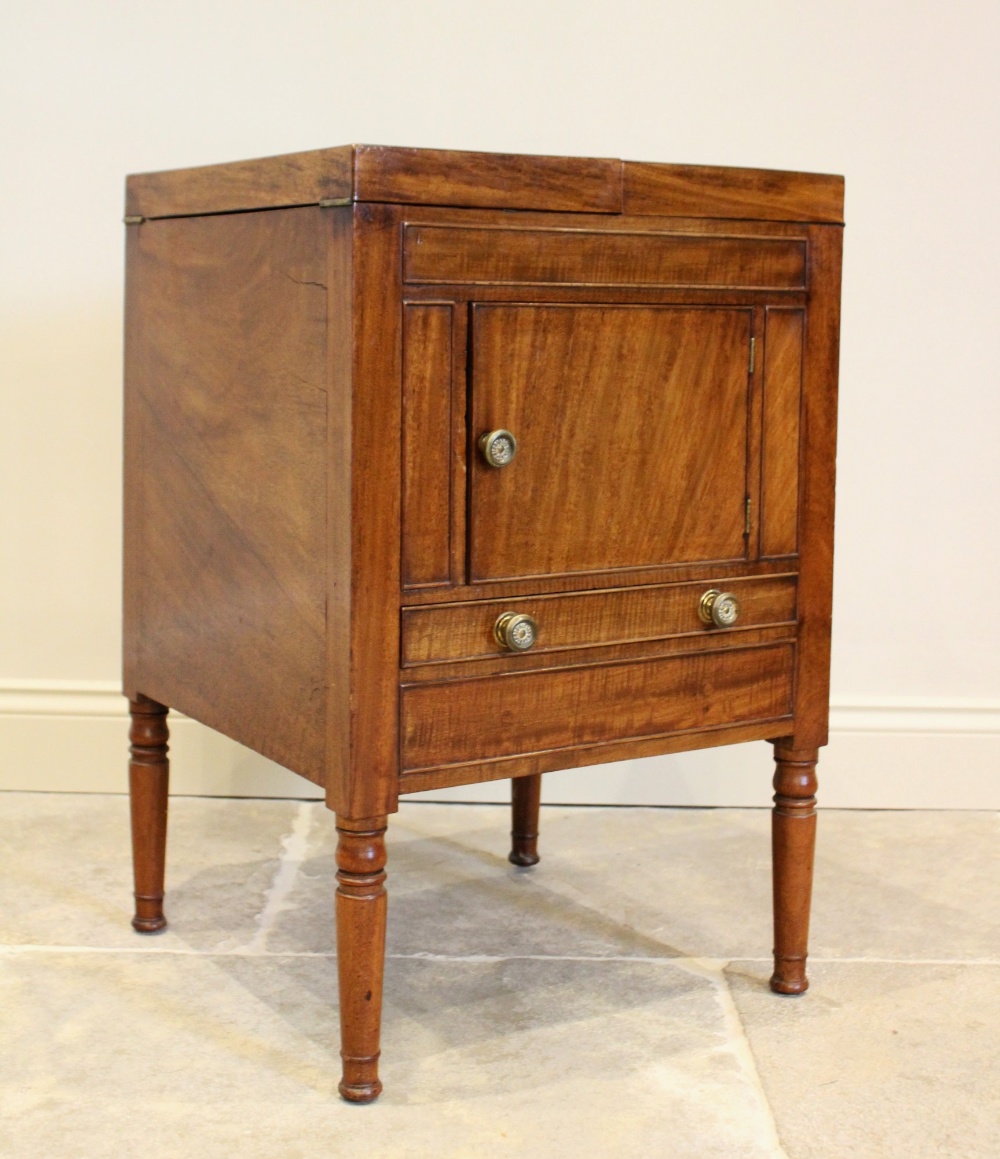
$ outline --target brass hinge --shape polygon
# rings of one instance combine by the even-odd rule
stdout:
[[[755,337],[750,337],[749,360],[749,374],[753,374],[755,367],[755,345],[756,341]]]
[[[324,208],[337,207],[349,205],[353,203],[353,197],[322,199],[318,202],[319,207]]]
[[[752,500],[748,495],[745,500],[745,524],[744,533],[745,537],[749,537],[751,530],[751,510]]]
[[[123,219],[124,224],[128,226],[131,225],[138,225],[143,223],[146,219],[141,215],[126,215]]]

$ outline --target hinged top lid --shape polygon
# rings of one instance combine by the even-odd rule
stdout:
[[[614,159],[576,158],[354,145],[297,153],[264,159],[129,176],[127,180],[126,217],[157,218],[354,201],[588,213],[626,214],[842,223],[844,178],[811,173],[622,161]]]

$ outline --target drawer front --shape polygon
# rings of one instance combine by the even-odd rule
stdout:
[[[601,232],[407,225],[404,240],[404,279],[408,283],[586,285],[793,290],[804,290],[807,276],[806,241],[795,238],[724,237],[716,235]]]
[[[404,686],[401,693],[401,772],[597,745],[618,740],[647,738],[789,717],[792,710],[794,644],[780,645],[661,658],[653,660],[507,674],[471,680]]]
[[[470,660],[509,654],[496,639],[494,628],[498,617],[507,612],[529,614],[538,626],[533,653],[654,640],[689,634],[728,633],[796,621],[796,576],[781,576],[649,586],[561,595],[410,608],[402,610],[402,666],[407,667],[429,663]],[[702,595],[712,587],[733,592],[740,604],[739,618],[733,627],[719,628],[704,623],[697,612]]]

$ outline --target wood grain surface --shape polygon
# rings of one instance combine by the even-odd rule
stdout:
[[[811,290],[807,319],[803,368],[799,536],[799,585],[800,647],[796,682],[794,747],[801,750],[822,747],[828,740],[831,631],[832,624],[834,524],[842,234],[842,230],[813,227],[813,239],[810,246]]]
[[[451,523],[450,476],[452,457],[452,308],[450,304],[405,305],[403,319],[402,427],[402,516],[403,520],[402,575],[404,588],[450,584],[451,575]]]
[[[633,760],[732,744],[766,740],[791,723],[791,716],[786,716],[783,720],[725,725],[698,730],[637,739],[629,739],[489,760],[477,760],[455,765],[405,772],[400,776],[400,794],[407,794],[429,790],[542,774],[547,772],[624,760]]]
[[[145,281],[142,275],[146,263],[140,229],[131,227],[125,231],[125,283],[123,373],[123,497],[122,662],[123,694],[131,701],[139,696],[139,654],[142,628],[140,600],[143,568],[143,493],[144,489],[142,447],[143,414],[139,384],[149,379],[151,371],[148,360],[151,349],[146,333],[148,321]]]
[[[498,428],[511,429],[520,443],[511,465],[495,471],[476,456],[472,467],[469,511],[470,579],[478,581],[701,560],[744,558],[750,314],[748,310],[537,306],[477,306],[474,313],[472,435]]]
[[[352,721],[351,702],[352,544],[353,540],[352,457],[354,369],[354,206],[325,209],[324,218],[329,236],[326,255],[328,414],[326,438],[327,499],[326,573],[327,577],[326,698],[326,770],[325,783],[328,801],[343,803],[351,778],[351,747]]]
[[[539,594],[556,594],[630,586],[705,580],[722,581],[754,576],[784,574],[794,569],[796,563],[787,559],[758,560],[741,558],[733,561],[723,561],[664,564],[638,568],[553,576],[541,576],[490,582],[488,590],[482,583],[466,583],[464,577],[449,588],[410,589],[405,595],[405,603],[409,606],[481,600],[485,598],[517,598]]]
[[[773,914],[774,920],[774,972],[770,981],[771,989],[777,993],[793,995],[803,993],[809,986],[806,971],[817,821],[815,811],[817,749],[797,750],[789,747],[787,741],[777,741],[775,745],[774,805],[772,813]]]
[[[569,650],[553,651],[504,652],[485,657],[416,664],[400,669],[401,679],[408,684],[446,680],[466,680],[472,677],[547,669],[559,666],[586,664],[603,664],[661,658],[666,656],[751,647],[755,645],[795,641],[797,627],[793,622],[760,628],[713,630],[649,640],[583,646]]]
[[[366,201],[558,211],[617,213],[621,211],[621,162],[611,159],[539,156],[359,145],[355,147],[355,197],[360,201]]]
[[[412,225],[405,227],[404,278],[407,283],[677,286],[793,290],[806,287],[806,246],[800,239],[704,236],[685,233],[635,233],[564,230],[459,228]]]
[[[156,933],[168,924],[163,913],[169,783],[169,729],[167,721],[168,708],[140,694],[130,701],[130,733],[129,786],[135,909],[131,924],[138,933]]]
[[[152,218],[263,209],[315,204],[324,199],[340,199],[352,196],[353,174],[353,152],[350,145],[259,159],[129,176],[126,185],[126,215]]]
[[[531,867],[541,860],[538,853],[539,821],[542,779],[541,773],[535,775],[516,778],[512,781],[512,812],[511,849],[507,859],[513,864],[523,868]]]
[[[129,422],[129,522],[126,527],[128,630],[135,691],[166,703],[321,784],[325,771],[326,604],[326,235],[322,210],[308,209],[154,222],[137,227],[131,293],[142,297],[141,318],[132,330],[125,376]]]
[[[339,200],[568,212],[840,223],[843,215],[843,177],[796,172],[640,162],[611,159],[472,152],[358,144],[193,168],[131,175],[126,184],[126,215],[151,218],[284,207]]]
[[[351,735],[350,767],[347,781],[327,786],[327,803],[341,817],[379,817],[397,810],[398,785],[398,680],[401,530],[402,302],[399,288],[400,253],[399,210],[389,205],[358,205],[354,206],[353,326],[351,344],[353,364],[351,459],[351,687],[350,691]]]
[[[798,544],[798,520],[802,354],[804,331],[804,311],[769,308],[765,312],[762,460],[760,553],[766,557],[793,555]]]
[[[821,175],[569,158],[351,146],[129,178],[127,210],[124,684],[132,703],[131,785],[138,930],[161,928],[167,801],[167,704],[323,785],[337,820],[337,927],[344,1098],[360,1103],[376,1098],[386,918],[384,827],[400,793],[512,777],[512,862],[536,862],[541,775],[546,771],[767,738],[775,744],[774,875],[775,991],[801,993],[805,976],[815,825],[816,756],[828,733],[835,442],[843,179]],[[492,629],[502,611],[528,612],[539,626],[535,648],[521,655],[500,649]],[[697,618],[698,601],[709,587],[734,591],[743,608],[736,626],[716,630]],[[477,436],[502,426],[518,437],[518,455],[499,471],[482,461]]]
[[[506,611],[528,614],[535,620],[539,631],[531,655],[580,648],[689,635],[719,637],[774,624],[792,624],[795,619],[795,579],[794,575],[771,578],[742,578],[722,583],[740,601],[739,619],[734,627],[722,629],[702,623],[697,608],[704,592],[720,585],[710,579],[693,584],[659,585],[512,600],[491,600],[432,607],[404,608],[402,614],[402,666],[510,655],[497,641],[493,631],[497,618]]]
[[[794,647],[787,644],[750,649],[671,657],[651,661],[559,669],[403,687],[401,706],[401,759],[404,772],[478,760],[593,745],[612,740],[648,737],[721,725],[779,718],[788,714],[791,704]]]
[[[625,162],[623,172],[623,212],[627,214],[671,214],[740,219],[782,220],[839,223],[843,221],[844,181],[842,177],[822,174],[710,166]]]
[[[383,817],[352,820],[338,817],[336,916],[336,932],[342,1071],[338,1089],[343,1099],[355,1103],[368,1103],[377,1098],[383,1088],[378,1076],[386,932],[387,901],[385,885],[386,851],[384,837],[387,819]]]

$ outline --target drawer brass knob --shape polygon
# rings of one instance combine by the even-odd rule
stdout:
[[[515,437],[510,431],[503,429],[498,429],[482,434],[479,439],[479,447],[485,461],[490,467],[501,468],[508,465],[515,457],[517,450],[517,441]]]
[[[705,623],[716,627],[723,628],[731,627],[737,622],[740,612],[740,603],[732,593],[713,589],[706,592],[701,598],[698,609],[699,618]]]
[[[527,651],[535,644],[537,636],[537,624],[528,614],[507,612],[499,616],[494,627],[494,635],[501,647],[517,652]]]

